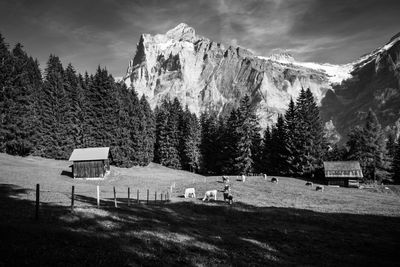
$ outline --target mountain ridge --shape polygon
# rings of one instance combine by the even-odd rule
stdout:
[[[133,88],[141,95],[145,95],[153,109],[164,99],[170,99],[177,97],[183,105],[187,105],[190,110],[198,115],[209,109],[217,110],[221,114],[227,114],[245,94],[249,95],[260,119],[260,124],[264,128],[276,122],[278,114],[284,113],[291,98],[296,99],[301,88],[310,88],[319,105],[322,106],[327,93],[336,95],[336,90],[343,91],[341,85],[345,81],[350,80],[369,64],[378,60],[382,54],[391,49],[394,45],[399,43],[400,34],[393,36],[388,43],[350,63],[339,65],[326,63],[298,62],[288,53],[270,55],[269,57],[258,56],[248,49],[239,46],[225,45],[196,34],[195,29],[183,23],[163,34],[142,34],[139,41],[134,58],[130,60],[126,74],[122,79],[128,87]],[[324,112],[328,110],[330,115],[322,114],[324,121],[328,123],[330,128],[335,128],[340,121],[332,113],[333,107],[321,107]],[[345,131],[341,130],[342,136]]]

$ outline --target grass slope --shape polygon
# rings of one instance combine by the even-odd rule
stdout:
[[[400,199],[397,186],[386,189],[376,188],[369,191],[344,188],[326,188],[326,192],[318,192],[304,185],[304,181],[292,178],[280,178],[278,184],[273,184],[258,177],[248,177],[246,184],[231,176],[232,187],[236,202],[231,207],[221,201],[204,203],[197,199],[184,199],[180,197],[186,187],[195,187],[199,197],[206,190],[223,188],[219,177],[204,177],[153,165],[143,168],[120,169],[114,168],[109,178],[103,181],[76,181],[60,173],[68,169],[68,162],[34,158],[21,158],[0,154],[0,163],[2,170],[0,174],[0,254],[0,266],[40,265],[45,266],[149,266],[160,265],[213,266],[217,265],[254,266],[397,266],[396,253],[400,246]],[[159,191],[175,181],[174,198],[168,203],[134,204],[128,208],[124,197],[119,197],[119,208],[114,208],[111,199],[107,196],[115,185],[121,191],[129,185]],[[42,190],[40,221],[34,221],[34,184],[40,182]],[[72,184],[76,184],[77,198],[77,207],[73,213],[69,210],[70,196],[69,191]],[[102,208],[97,210],[94,187],[99,182],[102,187]],[[218,198],[223,198],[220,192]]]

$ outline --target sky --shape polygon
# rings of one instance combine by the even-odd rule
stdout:
[[[94,73],[98,66],[106,67],[114,76],[124,76],[130,59],[134,56],[141,33],[157,34],[165,32],[183,22],[194,28],[196,33],[212,40],[226,44],[238,45],[250,49],[255,55],[268,56],[274,53],[289,52],[299,61],[327,62],[335,64],[348,63],[384,44],[393,36],[400,31],[400,0],[230,0],[123,0],[117,1],[103,0],[0,0],[0,32],[11,48],[18,42],[23,44],[27,53],[40,61],[40,68],[44,69],[50,53],[59,56],[64,65],[71,63],[78,72]]]

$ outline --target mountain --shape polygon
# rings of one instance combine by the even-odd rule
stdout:
[[[394,130],[398,137],[400,128],[400,33],[390,39],[388,43],[368,54],[363,56],[358,60],[352,63],[353,68],[351,72],[351,77],[345,80],[340,84],[334,85],[332,89],[328,91],[321,103],[321,112],[323,120],[332,122],[336,127],[336,130],[345,138],[350,128],[363,122],[370,108],[377,114],[378,118],[382,125],[387,131]]]
[[[389,59],[386,52],[398,46],[399,35],[382,47],[352,63],[343,65],[323,64],[308,62],[298,62],[288,53],[273,54],[268,57],[256,56],[250,51],[239,46],[227,46],[196,34],[194,29],[183,23],[164,34],[142,34],[134,57],[130,62],[126,74],[122,79],[128,87],[134,88],[140,95],[144,94],[153,108],[165,98],[171,99],[176,97],[193,112],[197,114],[209,109],[215,109],[222,114],[228,113],[245,94],[249,95],[260,119],[261,126],[265,127],[275,122],[278,114],[284,113],[291,98],[297,98],[301,88],[310,88],[322,110],[322,118],[327,122],[326,127],[338,138],[344,135],[346,128],[354,122],[355,118],[350,122],[346,116],[353,113],[347,110],[354,110],[354,101],[364,95],[362,87],[371,82],[368,78],[361,81],[361,73],[372,74],[365,69],[375,69],[377,63],[379,72],[388,72],[386,65]],[[381,82],[394,75],[386,74],[375,81],[385,87],[372,97],[381,103],[390,99],[390,104],[399,87],[392,82]],[[369,106],[371,95],[362,97],[363,110]],[[360,83],[356,89],[348,89],[350,83]],[[399,54],[391,56],[395,64]],[[398,65],[390,69],[398,69]]]

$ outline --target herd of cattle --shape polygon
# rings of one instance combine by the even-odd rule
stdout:
[[[205,192],[204,197],[201,201],[209,201],[213,199],[215,202],[217,199],[217,195],[218,191],[223,193],[224,202],[228,202],[230,204],[234,203],[233,202],[233,194],[232,196],[230,181],[228,176],[222,176],[222,181],[224,184],[224,188],[221,190],[213,189],[215,190],[209,190]],[[196,195],[195,188],[186,188],[185,190],[184,197],[187,198],[196,198]],[[316,191],[324,191],[324,186],[320,185],[316,185]],[[272,177],[270,181],[270,182],[278,184],[278,178],[274,177]],[[313,183],[308,181],[307,181],[305,185],[313,187]],[[247,176],[243,175],[241,177],[241,181],[244,182],[246,181],[246,177]],[[265,181],[268,179],[266,174],[263,175]]]

